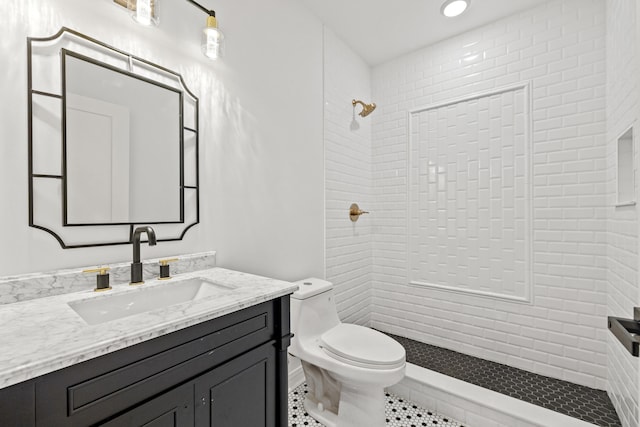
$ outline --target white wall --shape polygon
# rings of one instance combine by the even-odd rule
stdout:
[[[601,389],[606,388],[606,302],[605,119],[604,115],[605,79],[605,3],[598,0],[554,1],[423,49],[376,67],[373,71],[373,97],[381,107],[373,118],[375,218],[372,325],[380,329],[545,375]],[[533,298],[531,304],[407,285],[407,111],[520,82],[531,82],[532,92],[533,234],[528,238],[533,250]]]
[[[372,150],[371,125],[372,115],[362,119],[357,113],[363,108],[358,104],[354,121],[353,99],[359,99],[366,103],[371,103],[371,68],[329,29],[325,28],[324,47],[324,110],[326,229],[326,279],[334,283],[338,310],[342,320],[349,323],[366,324],[370,321],[371,303],[373,220],[374,212],[369,215],[364,215],[355,223],[349,219],[348,211],[351,203],[358,203],[361,209],[369,211],[373,203],[372,184]]]
[[[62,250],[50,235],[28,226],[27,127],[27,87],[26,36],[47,36],[66,26],[183,74],[188,87],[200,98],[201,224],[187,233],[184,241],[142,248],[144,258],[217,249],[219,265],[284,279],[296,279],[309,275],[324,276],[324,239],[322,105],[322,24],[293,0],[251,0],[240,2],[205,1],[216,9],[221,28],[228,36],[227,56],[222,62],[211,63],[200,52],[200,33],[207,17],[185,1],[161,1],[159,28],[144,28],[136,25],[124,10],[109,0],[5,0],[0,3],[0,14],[3,18],[4,37],[0,41],[0,121],[0,239],[0,276],[128,260],[131,255],[131,246]]]
[[[638,101],[638,73],[640,64],[638,63],[639,35],[636,17],[640,11],[635,0],[611,0],[606,2],[607,46],[607,192],[607,225],[608,237],[607,278],[608,284],[607,315],[628,318],[633,317],[633,306],[640,306],[640,298],[638,282],[638,224],[637,206],[615,207],[617,191],[616,184],[617,140],[632,124],[636,154],[634,165],[638,165],[638,117],[640,105]],[[634,427],[640,425],[640,361],[630,355],[612,334],[608,334],[607,346],[609,394],[624,427]],[[638,183],[636,178],[636,199]]]

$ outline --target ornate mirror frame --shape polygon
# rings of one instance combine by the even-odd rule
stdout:
[[[189,229],[199,223],[199,134],[198,99],[186,86],[180,74],[137,57],[73,30],[64,27],[53,36],[42,38],[28,38],[28,122],[29,226],[43,230],[52,235],[64,249],[128,244],[132,242],[133,230],[140,225],[153,225],[159,241],[172,241],[181,240]],[[107,66],[124,74],[179,91],[182,99],[180,122],[183,130],[180,140],[180,160],[180,182],[181,216],[180,221],[136,223],[66,225],[65,122],[64,62],[62,58],[64,52],[72,52]],[[160,198],[163,189],[157,189]]]

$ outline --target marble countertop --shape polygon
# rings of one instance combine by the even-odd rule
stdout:
[[[126,283],[112,285],[114,290],[98,293],[88,290],[9,304],[0,305],[0,341],[2,349],[0,353],[0,389],[93,358],[254,305],[291,293],[297,289],[296,284],[220,268],[213,268],[177,275],[170,281],[148,280],[144,285],[133,287]],[[90,326],[67,304],[91,298],[101,298],[158,286],[170,286],[171,282],[192,277],[203,278],[234,288],[232,291],[206,298],[174,305]]]

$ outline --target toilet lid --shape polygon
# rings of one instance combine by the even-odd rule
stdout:
[[[341,359],[345,359],[359,364],[372,365],[383,368],[401,365],[405,362],[405,349],[396,341],[386,335],[372,329],[357,325],[342,323],[324,333],[321,337],[321,345],[330,355],[334,355]]]

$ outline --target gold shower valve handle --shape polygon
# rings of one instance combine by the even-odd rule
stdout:
[[[361,210],[358,205],[358,204],[354,203],[350,206],[349,215],[349,216],[352,222],[356,222],[359,219],[360,215],[366,214],[370,214],[369,213],[368,211]]]

